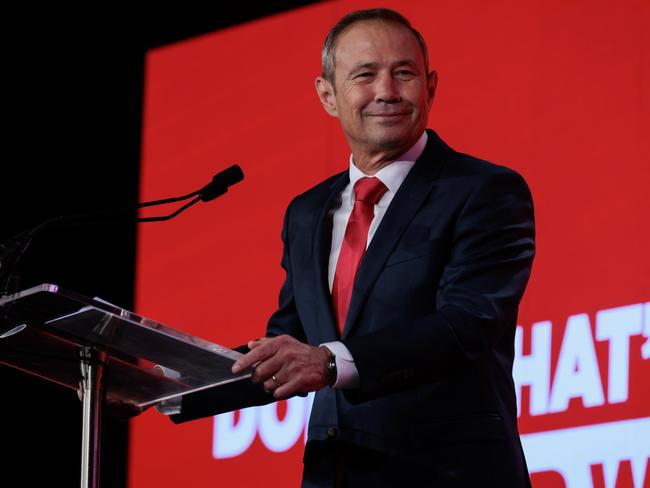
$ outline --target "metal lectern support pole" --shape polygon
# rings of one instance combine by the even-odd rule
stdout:
[[[101,420],[101,409],[103,398],[103,373],[104,363],[102,359],[104,354],[91,347],[83,346],[81,350],[81,389],[83,397],[83,415],[81,481],[81,488],[99,488],[99,475]]]

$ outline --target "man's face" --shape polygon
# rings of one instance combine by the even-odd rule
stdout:
[[[357,22],[342,32],[337,39],[334,52],[335,66],[334,80],[335,88],[327,92],[328,82],[322,79],[317,80],[317,88],[322,102],[328,112],[338,118],[352,148],[368,153],[407,150],[419,137],[426,126],[428,114],[435,90],[436,78],[435,72],[427,75],[421,48],[412,32],[402,25],[375,20]]]

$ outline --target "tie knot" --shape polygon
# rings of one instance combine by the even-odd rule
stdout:
[[[362,201],[374,205],[379,201],[387,190],[387,187],[377,177],[363,177],[356,182],[354,186],[355,198],[356,201]]]

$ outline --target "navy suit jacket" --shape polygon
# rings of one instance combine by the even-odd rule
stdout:
[[[311,414],[305,460],[307,470],[311,447],[339,443],[384,456],[380,467],[358,469],[375,472],[374,486],[390,486],[407,476],[439,486],[517,487],[530,485],[516,424],[516,405],[512,371],[517,310],[531,270],[535,247],[532,198],[524,179],[514,171],[452,150],[430,129],[426,147],[394,197],[363,258],[358,271],[343,335],[338,337],[327,280],[332,225],[331,213],[350,178],[345,170],[293,199],[286,212],[282,235],[284,246],[282,264],[287,276],[280,293],[279,308],[268,321],[267,336],[286,334],[313,345],[340,339],[352,353],[360,377],[358,390],[323,389],[316,394]],[[181,414],[171,418],[178,422],[274,400],[254,385],[234,383],[226,401],[223,393],[207,391],[184,397]]]

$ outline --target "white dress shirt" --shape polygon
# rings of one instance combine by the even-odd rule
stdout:
[[[348,220],[353,209],[355,200],[354,191],[354,184],[362,177],[377,177],[388,189],[374,207],[374,216],[369,228],[366,247],[369,245],[394,196],[424,149],[427,141],[427,135],[424,131],[418,141],[404,154],[371,176],[365,174],[355,166],[352,154],[350,158],[349,176],[350,182],[342,191],[340,199],[340,205],[332,210],[332,216],[333,228],[328,270],[328,281],[330,293],[332,289],[338,259],[341,249]],[[338,376],[333,388],[357,388],[359,380],[358,372],[350,352],[343,343],[337,341],[321,344],[331,350],[335,355]]]

